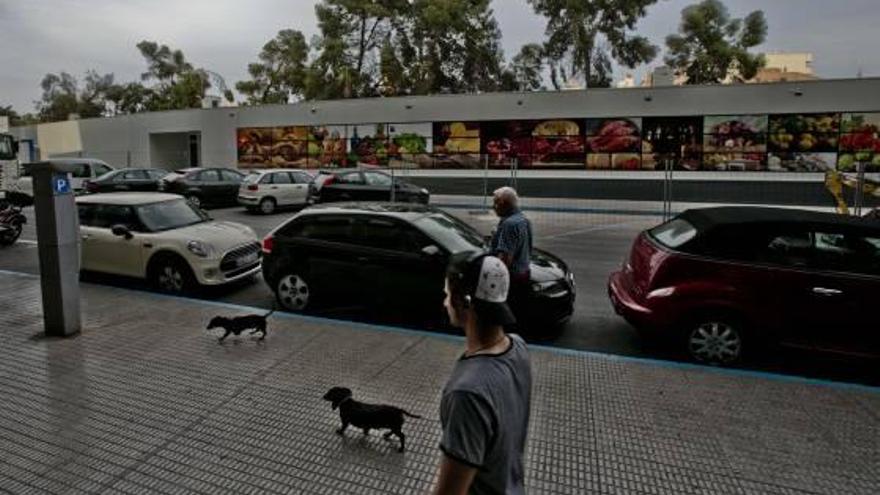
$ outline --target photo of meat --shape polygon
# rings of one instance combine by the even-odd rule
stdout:
[[[536,125],[535,121],[514,120],[512,121],[497,121],[483,122],[480,129],[482,148],[481,152],[487,159],[489,168],[509,168],[515,159],[518,163],[519,168],[527,168],[531,166],[532,158],[532,141],[531,134]]]
[[[254,168],[270,164],[270,155],[272,144],[272,128],[258,128],[251,127],[237,129],[237,152],[239,165],[243,168]]]
[[[641,143],[640,126],[640,119],[587,119],[587,133],[586,142],[588,151],[613,153],[626,152],[639,152]]]

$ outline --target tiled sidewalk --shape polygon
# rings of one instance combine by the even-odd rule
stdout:
[[[203,327],[212,316],[246,310],[85,284],[83,288],[86,329],[80,336],[66,340],[42,339],[38,279],[0,272],[0,493],[46,493],[427,493],[432,486],[438,454],[439,423],[437,413],[440,389],[463,344],[456,338],[281,315],[271,318],[269,337],[263,342],[241,337],[220,345]],[[840,387],[603,356],[533,348],[535,378],[527,474],[530,493],[707,493],[782,493],[880,494],[880,391],[859,387]],[[375,432],[367,438],[351,429],[343,439],[334,433],[339,417],[320,396],[336,384],[353,388],[357,399],[397,404],[426,418],[407,422],[408,451],[401,455]]]

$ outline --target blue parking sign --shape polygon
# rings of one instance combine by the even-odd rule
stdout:
[[[71,186],[69,177],[65,174],[54,175],[52,180],[53,186],[54,195],[58,195],[69,194],[71,191]]]

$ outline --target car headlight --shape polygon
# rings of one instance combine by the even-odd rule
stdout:
[[[559,285],[559,281],[547,281],[545,282],[534,282],[532,285],[532,291],[538,293],[545,292],[558,287]]]
[[[422,188],[420,191],[421,194],[428,195],[429,193],[428,189]]]
[[[187,249],[192,253],[200,257],[208,257],[212,252],[210,245],[204,243],[196,240],[192,240],[187,243]]]

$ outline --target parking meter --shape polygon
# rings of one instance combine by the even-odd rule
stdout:
[[[50,161],[25,165],[33,180],[34,202],[37,232],[44,325],[46,335],[60,337],[76,334],[81,330],[79,275],[80,265],[78,213],[71,181],[71,174],[77,166],[70,164],[54,163]]]

